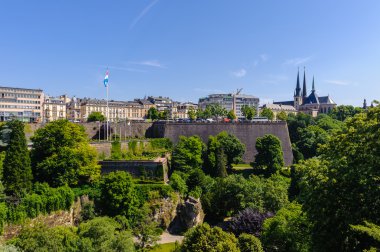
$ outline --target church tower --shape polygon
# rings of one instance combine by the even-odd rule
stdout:
[[[303,100],[301,95],[301,91],[299,77],[299,68],[298,70],[297,79],[296,90],[295,88],[294,99],[294,108],[295,106],[296,110],[299,110],[300,105],[302,105]]]
[[[303,83],[302,96],[304,101],[306,99],[308,95],[307,94],[306,79],[306,71],[304,66],[304,74]]]

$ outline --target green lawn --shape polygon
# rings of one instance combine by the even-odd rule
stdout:
[[[152,252],[169,252],[173,251],[175,247],[175,243],[165,243],[167,244],[163,244],[159,245],[153,249],[149,251]]]

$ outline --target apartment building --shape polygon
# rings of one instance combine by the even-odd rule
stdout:
[[[0,121],[6,121],[10,120],[14,118],[20,120],[24,122],[42,122],[44,95],[42,89],[30,89],[22,88],[6,87],[0,86]]]
[[[54,97],[46,95],[44,100],[43,109],[43,122],[47,123],[53,121],[61,119],[66,119],[67,117],[67,104],[69,104],[71,99],[66,96],[67,95],[62,95],[58,97]]]

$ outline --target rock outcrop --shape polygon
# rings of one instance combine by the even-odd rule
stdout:
[[[205,216],[202,207],[200,200],[192,197],[189,197],[186,201],[182,203],[177,206],[177,214],[173,221],[169,225],[168,231],[173,234],[179,234],[184,232],[193,227],[203,223],[204,217]]]

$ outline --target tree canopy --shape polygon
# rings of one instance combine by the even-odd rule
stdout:
[[[380,161],[379,154],[380,144],[378,138],[380,131],[379,125],[380,107],[376,107],[365,113],[361,113],[347,120],[342,130],[335,132],[327,143],[322,147],[320,159],[310,159],[296,166],[299,177],[301,192],[300,198],[303,202],[304,208],[313,224],[312,237],[316,250],[323,251],[340,251],[359,250],[367,248],[371,245],[369,241],[360,237],[351,230],[350,225],[358,225],[366,221],[374,223],[380,223],[380,203],[379,199],[380,191],[378,179],[380,175]]]
[[[283,153],[281,145],[281,142],[279,138],[271,134],[267,134],[262,137],[257,138],[256,143],[256,149],[258,153],[256,154],[254,163],[255,167],[265,170],[268,175],[275,173],[281,170],[284,165]]]
[[[273,120],[274,118],[274,114],[272,110],[268,108],[265,107],[261,110],[260,115],[260,116],[265,117],[266,117],[270,120]]]
[[[32,186],[32,181],[33,177],[31,167],[30,154],[28,150],[24,130],[24,124],[17,120],[13,120],[7,123],[7,127],[11,130],[9,139],[9,143],[6,149],[5,157],[3,163],[3,178],[5,190],[6,194],[13,195],[19,197],[30,190]]]
[[[241,108],[242,113],[244,117],[248,120],[252,120],[255,115],[256,117],[256,108],[252,106],[245,105],[244,104]]]
[[[33,143],[32,154],[33,173],[36,180],[42,182],[47,182],[51,185],[57,186],[65,184],[74,185],[78,183],[85,183],[100,177],[100,167],[97,163],[97,154],[95,149],[89,145],[86,133],[83,126],[72,123],[66,120],[58,120],[48,124],[44,127],[37,130],[31,139]]]
[[[187,137],[181,136],[179,140],[172,153],[172,166],[174,170],[182,171],[187,172],[193,169],[201,169],[203,162],[202,156],[205,146],[200,137],[196,136]]]
[[[102,122],[106,120],[106,118],[102,113],[97,111],[93,111],[89,116],[88,115],[87,122],[94,122],[98,121]]]

